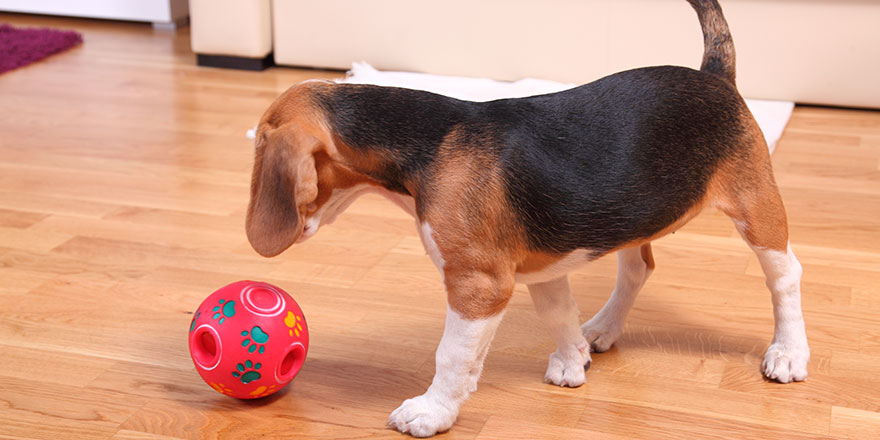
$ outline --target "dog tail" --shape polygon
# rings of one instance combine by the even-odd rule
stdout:
[[[701,66],[701,71],[712,73],[726,78],[735,84],[735,49],[727,22],[717,0],[687,0],[697,13],[704,38],[704,53]]]

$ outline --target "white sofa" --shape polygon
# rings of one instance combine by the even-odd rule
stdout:
[[[697,67],[701,61],[702,39],[696,16],[685,0],[453,0],[432,2],[405,0],[247,0],[190,0],[193,50],[203,59],[268,60],[272,54],[277,65],[346,69],[355,61],[365,61],[380,69],[415,71],[510,80],[533,77],[583,84],[616,71],[645,65],[672,64]],[[739,88],[746,97],[840,106],[880,108],[880,31],[880,0],[721,0],[737,47]]]

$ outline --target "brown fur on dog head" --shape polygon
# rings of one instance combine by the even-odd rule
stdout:
[[[317,145],[317,140],[298,130],[285,127],[281,127],[262,132],[257,143],[256,157],[252,177],[250,202],[247,215],[246,228],[248,239],[255,250],[262,255],[268,257],[278,255],[292,245],[303,234],[304,218],[318,196],[317,175],[313,150]]]
[[[348,188],[360,183],[377,183],[342,161],[323,115],[313,104],[315,94],[333,84],[321,82],[305,82],[292,87],[278,98],[264,115],[258,127],[254,165],[251,183],[251,194],[246,223],[247,236],[253,248],[261,255],[271,257],[281,253],[299,240],[310,217],[329,201],[335,189]]]

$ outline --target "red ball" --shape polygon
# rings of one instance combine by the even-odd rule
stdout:
[[[289,383],[300,370],[305,360],[308,349],[308,330],[303,312],[291,296],[278,287],[263,282],[239,281],[217,290],[203,301],[196,311],[189,331],[189,350],[198,373],[209,385],[220,393],[243,399],[263,397],[278,391]]]

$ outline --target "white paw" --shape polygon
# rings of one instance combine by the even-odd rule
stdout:
[[[807,375],[807,364],[810,358],[810,354],[809,347],[805,344],[787,345],[777,342],[773,342],[766,352],[762,366],[762,372],[768,378],[783,383],[788,383],[794,381],[802,381],[806,379]]]
[[[415,437],[428,437],[447,430],[451,428],[457,416],[457,408],[454,412],[427,395],[421,395],[407,400],[391,414],[388,420],[388,425],[403,433],[407,433]]]
[[[595,316],[580,327],[584,337],[590,345],[592,351],[599,353],[607,351],[622,333],[622,328],[618,326],[612,326],[605,322],[597,320]]]
[[[582,385],[586,382],[585,367],[590,361],[589,351],[585,344],[582,351],[572,356],[564,357],[557,351],[551,354],[544,380],[546,382],[565,387],[577,387]]]

